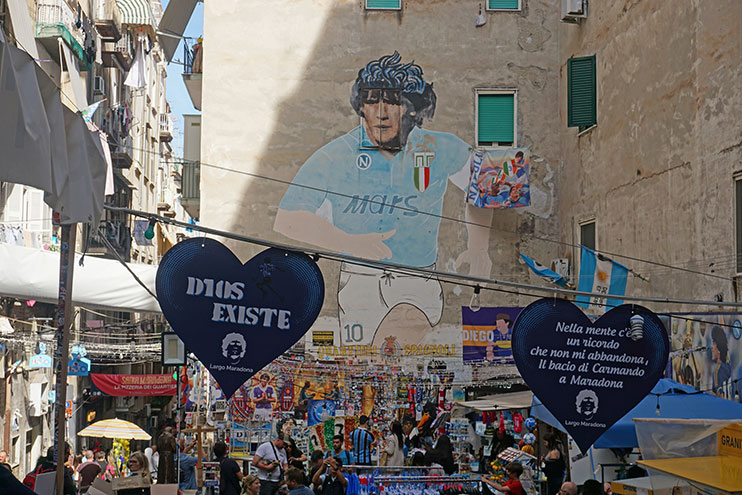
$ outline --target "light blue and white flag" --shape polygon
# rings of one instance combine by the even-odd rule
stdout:
[[[587,309],[586,313],[603,313],[614,307],[621,305],[623,301],[620,297],[625,294],[628,271],[627,267],[607,258],[584,246],[580,246],[582,250],[578,291],[606,294],[606,297],[577,296],[576,301],[577,305]],[[619,298],[611,298],[607,296],[618,296]]]
[[[520,256],[534,273],[555,284],[561,287],[566,287],[566,280],[563,276],[530,258],[521,253]]]

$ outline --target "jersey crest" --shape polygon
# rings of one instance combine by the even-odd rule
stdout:
[[[415,187],[419,192],[423,192],[428,188],[430,181],[430,167],[435,156],[434,152],[415,152],[413,155],[414,161],[413,178]]]

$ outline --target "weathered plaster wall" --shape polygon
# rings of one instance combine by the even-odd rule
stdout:
[[[590,2],[589,17],[579,25],[560,25],[562,130],[566,121],[566,62],[569,57],[597,54],[598,126],[578,137],[576,127],[562,132],[563,163],[560,171],[559,212],[564,240],[570,240],[570,226],[579,233],[578,222],[595,217],[597,224],[598,249],[648,259],[728,277],[734,275],[734,173],[741,169],[742,135],[739,121],[742,96],[740,87],[742,3],[737,0],[661,2],[632,0],[612,2]],[[709,299],[720,293],[727,302],[733,298],[731,282],[619,259],[651,280],[646,283],[630,275],[626,293],[641,295]],[[677,311],[679,307],[655,307]]]
[[[348,103],[350,90],[359,70],[369,61],[398,50],[405,62],[413,60],[423,68],[425,80],[433,83],[438,99],[435,117],[424,124],[425,129],[452,133],[468,143],[474,143],[474,88],[513,88],[518,90],[517,145],[532,147],[533,206],[523,211],[495,211],[489,249],[494,265],[490,276],[538,282],[518,260],[519,250],[547,263],[564,252],[552,243],[527,240],[528,235],[557,237],[554,200],[559,162],[558,46],[558,6],[552,1],[523,0],[522,12],[487,13],[488,24],[477,29],[474,24],[479,2],[405,0],[401,12],[365,12],[362,1],[337,0],[291,1],[271,9],[259,0],[223,0],[205,3],[201,193],[201,220],[203,225],[282,242],[297,243],[272,231],[277,208],[288,186],[259,176],[291,182],[301,165],[320,147],[359,125],[359,118]],[[465,247],[466,231],[461,222],[441,221],[437,268],[454,271],[453,261]],[[443,321],[450,328],[460,329],[460,306],[469,304],[471,289],[446,286]],[[325,325],[337,324],[337,263],[320,261],[328,286],[323,313]],[[445,196],[443,215],[463,220],[464,208],[462,192],[450,185]],[[503,294],[482,293],[482,305],[524,305],[531,300]],[[230,245],[244,260],[258,251],[257,247],[234,243]],[[460,342],[460,333],[451,340]]]

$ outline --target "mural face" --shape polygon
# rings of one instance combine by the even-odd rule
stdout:
[[[450,181],[464,191],[468,186],[470,146],[453,134],[426,130],[422,124],[435,113],[436,96],[431,83],[424,80],[422,68],[412,62],[403,63],[397,52],[367,63],[360,71],[351,89],[350,104],[361,120],[360,125],[320,148],[303,164],[281,201],[275,220],[274,230],[296,240],[359,257],[393,262],[416,267],[435,267],[438,255],[438,236],[445,192]],[[340,336],[342,345],[373,345],[383,349],[418,342],[440,321],[443,308],[443,291],[438,279],[413,277],[362,266],[342,264],[338,288]],[[460,256],[473,266],[491,266],[486,249],[488,238],[479,235]],[[466,207],[462,195],[461,208]]]
[[[680,355],[672,358],[672,377],[677,381],[730,400],[741,401],[739,385],[735,380],[742,375],[742,314],[695,314],[682,316],[674,316],[670,318],[672,349],[685,351]]]

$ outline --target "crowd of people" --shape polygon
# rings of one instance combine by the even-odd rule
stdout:
[[[200,491],[196,469],[199,460],[218,462],[220,470],[219,493],[223,495],[345,495],[348,484],[346,466],[410,466],[424,467],[429,475],[451,475],[457,471],[451,439],[432,426],[433,421],[428,417],[418,422],[410,417],[389,423],[386,436],[378,438],[372,433],[368,416],[360,416],[357,428],[350,432],[347,443],[343,434],[333,436],[331,449],[316,448],[308,458],[290,436],[291,428],[280,423],[273,439],[259,445],[251,461],[252,469],[246,469],[228,455],[228,446],[223,440],[213,444],[213,456],[210,460],[199,442],[176,437],[171,426],[164,427],[156,442],[142,451],[132,452],[124,464],[101,449],[84,450],[75,456],[70,456],[69,445],[65,459],[63,495],[85,495],[96,480],[110,482],[117,478],[134,477],[142,481],[116,491],[117,495],[151,495],[150,483],[178,484],[178,494],[195,495]],[[546,481],[544,495],[610,495],[610,485],[590,482],[580,486],[565,480],[566,465],[561,445],[551,433],[543,436],[544,455],[540,459]],[[51,447],[46,456],[39,458],[36,467],[21,482],[11,475],[6,451],[0,451],[0,485],[16,487],[8,490],[8,494],[33,495],[35,476],[57,470]],[[509,495],[523,495],[523,488],[520,482],[524,467],[516,462],[503,466],[508,478],[500,484],[486,476],[482,476],[482,493],[503,492]],[[503,450],[514,445],[514,438],[499,430],[493,434],[491,445],[491,461]]]

